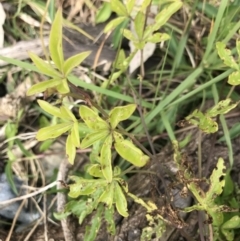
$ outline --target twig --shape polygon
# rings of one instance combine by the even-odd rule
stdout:
[[[69,217],[65,218],[66,219],[61,220],[61,224],[63,231],[65,239],[65,241],[76,241],[76,240],[73,234],[69,228],[69,225],[68,225],[70,222]],[[60,180],[65,181],[67,178],[70,165],[69,164],[65,158],[61,163],[59,168],[58,175],[58,180]],[[66,204],[67,199],[65,194],[60,192],[58,192],[57,195],[57,211],[60,212],[64,211],[64,208]],[[57,190],[62,189],[61,183],[59,182],[58,181]]]
[[[17,221],[18,217],[19,216],[22,209],[26,201],[27,200],[23,200],[17,211],[15,216],[12,222],[12,224],[10,230],[6,239],[6,241],[10,241],[12,234],[14,228]]]
[[[19,196],[19,197],[8,200],[7,200],[0,202],[0,206],[13,203],[14,202],[26,199],[37,195],[44,192],[53,187],[57,185],[58,181],[55,181],[46,186],[41,188],[38,190],[34,192],[21,196]]]

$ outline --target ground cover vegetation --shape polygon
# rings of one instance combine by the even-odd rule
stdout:
[[[186,240],[226,240],[231,241],[240,239],[239,192],[239,182],[233,178],[232,173],[236,168],[237,159],[234,141],[239,137],[239,123],[229,124],[228,117],[238,116],[240,73],[240,57],[239,22],[240,4],[236,1],[203,2],[199,1],[158,1],[112,0],[108,2],[96,2],[86,1],[81,8],[82,13],[94,8],[94,20],[97,24],[104,23],[102,42],[99,46],[92,65],[85,74],[90,82],[76,76],[76,69],[92,55],[91,45],[87,45],[88,50],[75,53],[66,58],[64,47],[64,27],[81,30],[68,20],[66,12],[70,15],[74,9],[71,5],[56,3],[49,1],[40,7],[36,1],[19,3],[14,20],[8,20],[7,24],[15,24],[18,32],[13,34],[17,38],[29,32],[34,37],[33,28],[21,32],[17,26],[16,17],[26,9],[32,9],[42,22],[39,26],[41,36],[43,40],[44,22],[49,20],[51,24],[48,36],[48,49],[42,45],[43,57],[33,51],[28,52],[29,62],[0,55],[1,60],[20,68],[21,72],[13,75],[16,85],[19,79],[28,76],[34,83],[25,92],[29,103],[19,106],[13,119],[2,118],[5,134],[4,148],[5,158],[4,170],[13,189],[17,193],[13,177],[16,172],[15,166],[18,161],[13,147],[18,147],[26,168],[30,161],[43,157],[59,140],[63,145],[61,155],[63,164],[66,160],[71,164],[71,168],[65,166],[65,178],[56,180],[63,186],[61,190],[50,190],[54,193],[65,192],[68,198],[63,207],[54,212],[54,218],[61,221],[66,240],[77,240],[63,221],[74,216],[84,228],[82,240],[99,240],[103,225],[109,238],[119,235],[118,224],[132,216],[131,207],[134,203],[143,208],[145,224],[135,240],[179,240],[180,236]],[[111,48],[115,49],[116,55],[107,73],[99,69],[98,60],[106,40],[111,34],[112,38]],[[131,185],[131,179],[142,173],[149,178],[151,188],[149,197],[137,193]],[[20,134],[32,129],[38,129],[36,133],[36,143],[28,150]],[[189,235],[187,229],[191,225],[187,220],[190,214],[197,214],[194,234]],[[34,183],[46,183],[41,171],[37,179],[29,176],[34,175],[33,169],[27,174]],[[24,121],[32,110],[34,118],[33,127],[24,127]],[[227,148],[227,155],[215,154],[213,150],[218,148],[219,143]],[[190,160],[191,145],[197,145],[197,158]],[[211,145],[209,149],[202,149],[203,138],[209,138]],[[9,94],[13,88],[5,79],[9,76],[2,74],[2,83],[6,84]],[[170,150],[170,159],[160,155],[166,147]],[[150,48],[154,50],[149,59],[145,58]],[[122,48],[125,41],[134,47]],[[178,235],[177,239],[173,239],[172,230]],[[62,172],[62,164],[58,168],[58,173]],[[182,207],[179,200],[185,200]],[[179,24],[179,20],[184,21],[184,25]],[[144,183],[136,183],[140,187]],[[204,162],[204,155],[208,156]],[[160,184],[154,183],[158,179]]]

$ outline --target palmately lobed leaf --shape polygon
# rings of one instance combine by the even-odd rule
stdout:
[[[112,142],[112,135],[108,135],[103,143],[101,150],[100,160],[102,172],[105,178],[108,182],[111,182],[113,177],[112,166],[112,162],[111,158],[112,158],[111,152]]]
[[[72,125],[71,123],[63,123],[59,124],[47,127],[41,128],[37,133],[36,137],[39,141],[43,141],[49,139],[55,138],[61,135],[71,129]]]
[[[85,149],[86,148],[92,145],[96,142],[105,138],[109,135],[109,131],[107,130],[98,130],[100,131],[96,131],[92,133],[86,135],[86,137],[82,140],[81,144],[81,148]]]
[[[30,96],[36,94],[41,93],[47,90],[48,89],[55,87],[61,83],[61,80],[59,79],[52,79],[44,81],[43,81],[32,86],[27,92],[27,96]]]
[[[109,120],[112,128],[115,129],[119,122],[120,122],[127,119],[132,115],[136,108],[136,104],[128,104],[130,105],[116,107],[110,111],[109,116]]]
[[[76,121],[75,124],[74,122],[71,130],[71,134],[72,142],[75,147],[80,148],[80,140],[79,131],[78,124]]]
[[[67,120],[74,121],[72,122],[77,122],[77,120],[73,113],[65,106],[62,105],[60,108],[61,114],[61,118]]]
[[[95,177],[104,178],[102,171],[101,166],[100,164],[93,164],[89,167],[88,167],[87,171],[91,176]]]
[[[101,118],[99,116],[97,112],[90,108],[86,106],[82,105],[81,105],[79,109],[79,112],[80,116],[88,127],[94,130],[108,130],[109,128],[109,127],[108,123]]]
[[[64,62],[63,69],[64,75],[66,76],[70,74],[74,68],[80,65],[84,59],[86,59],[91,53],[91,51],[85,51],[87,52],[83,52],[79,54],[73,56],[69,58]]]
[[[49,48],[51,56],[52,59],[58,69],[62,72],[63,70],[63,66],[64,60],[63,56],[62,39],[62,11],[60,7],[56,14],[54,20],[52,24],[49,40]]]
[[[72,133],[70,133],[67,138],[66,143],[66,152],[68,160],[70,164],[74,164],[74,162],[76,155],[76,149],[74,144],[72,140]]]
[[[224,160],[221,158],[218,159],[217,167],[214,169],[210,178],[210,187],[207,193],[206,194],[205,202],[207,203],[217,196],[218,196],[222,193],[224,185],[225,185],[225,179],[221,177],[223,177],[225,176],[225,172],[224,172],[226,168],[224,164]]]
[[[127,205],[127,201],[122,189],[118,183],[116,182],[113,183],[115,184],[114,191],[114,201],[116,204],[116,206],[118,213],[124,217],[127,217],[128,215]]]
[[[62,77],[61,73],[60,73],[56,70],[54,69],[50,63],[46,63],[43,59],[39,58],[36,54],[30,52],[28,53],[31,59],[34,63],[36,66],[41,72],[42,73],[53,78],[53,79],[57,79]]]
[[[58,86],[56,86],[57,91],[61,94],[66,94],[70,92],[69,85],[68,87],[67,79],[62,79]]]
[[[58,108],[50,104],[46,101],[42,100],[37,100],[38,103],[43,110],[50,114],[59,118],[63,117],[62,116],[60,109],[61,108]]]
[[[122,140],[121,141],[117,141],[114,145],[116,150],[120,156],[129,162],[138,167],[143,167],[149,161],[149,157],[143,154],[144,153],[131,142],[132,141],[126,140]]]
[[[108,208],[111,208],[113,203],[114,186],[114,182],[110,183],[108,186],[107,185],[105,190],[102,194],[99,199],[99,202],[102,202],[106,204]]]

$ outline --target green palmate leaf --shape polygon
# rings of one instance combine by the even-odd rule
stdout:
[[[240,63],[240,40],[238,39],[236,39],[236,47],[238,55],[238,59]]]
[[[76,154],[76,149],[74,144],[73,143],[72,139],[71,134],[69,134],[66,141],[66,152],[68,159],[68,160],[70,164],[74,164],[74,162]]]
[[[229,75],[228,82],[229,84],[234,86],[239,85],[240,85],[240,71],[236,71],[234,72]]]
[[[111,153],[112,139],[112,135],[108,135],[108,136],[105,140],[101,149],[100,163],[101,165],[102,172],[105,178],[108,182],[111,182],[112,180],[113,175],[112,170],[112,166],[111,161],[112,163],[111,157]]]
[[[86,148],[90,146],[94,143],[105,138],[109,135],[109,130],[100,130],[98,131],[94,131],[96,132],[86,135],[86,137],[82,140],[81,144],[81,148],[85,149]]]
[[[69,85],[68,87],[67,79],[62,79],[58,86],[56,86],[57,91],[61,94],[66,94],[70,92]]]
[[[135,2],[137,1],[133,0],[127,0],[126,7],[128,14],[130,15],[135,5]]]
[[[172,15],[180,9],[183,4],[181,1],[176,1],[170,4],[166,7],[155,17],[155,21],[156,21],[154,25],[154,31],[158,31],[169,19]]]
[[[134,34],[129,30],[128,29],[124,29],[123,32],[123,36],[129,40],[133,42],[138,42],[138,40]]]
[[[96,130],[110,129],[108,123],[98,116],[98,113],[92,109],[86,106],[82,105],[81,107],[80,105],[79,112],[80,116],[89,128]]]
[[[72,143],[74,146],[79,148],[80,146],[80,139],[79,134],[78,123],[76,122],[75,121],[71,130],[71,135]]]
[[[222,42],[218,42],[217,41],[216,46],[218,53],[219,57],[223,60],[226,65],[234,69],[239,70],[239,68],[238,64],[237,64],[232,56],[232,55],[230,50],[226,48],[226,44],[225,44]]]
[[[213,226],[218,226],[219,228],[222,224],[224,219],[223,213],[221,211],[217,210],[214,209],[218,209],[216,208],[220,206],[217,206],[215,204],[215,208],[214,206],[208,207],[207,211],[210,216],[212,217],[213,221]]]
[[[135,30],[139,39],[142,39],[145,26],[145,22],[146,16],[143,12],[139,11],[136,16],[134,20],[134,22]]]
[[[83,241],[92,241],[96,240],[96,237],[100,228],[102,223],[101,219],[103,212],[103,205],[99,205],[97,209],[97,211],[93,218],[91,222],[91,226],[86,227],[86,229]]]
[[[169,38],[171,37],[167,34],[163,33],[156,33],[152,35],[153,36],[148,37],[146,41],[149,42],[153,43],[157,43],[171,39]]]
[[[46,91],[47,89],[55,87],[61,83],[61,80],[59,79],[53,79],[49,80],[43,81],[32,86],[27,92],[27,94],[28,96],[40,93]]]
[[[120,140],[122,141],[117,141],[114,145],[116,150],[119,154],[121,157],[125,159],[131,163],[136,166],[141,167],[145,165],[149,159],[149,157],[143,154],[141,150],[134,145],[131,141],[127,140]],[[116,139],[114,140],[116,141]]]
[[[114,64],[116,68],[122,70],[123,66],[123,63],[126,58],[125,53],[125,52],[121,49],[118,54],[116,61],[115,59],[115,64]]]
[[[52,115],[57,117],[62,118],[62,115],[60,109],[54,106],[43,100],[37,100],[38,103],[43,110]]]
[[[55,16],[55,18],[52,24],[49,40],[49,48],[51,55],[51,57],[55,64],[58,69],[62,72],[63,68],[64,59],[63,55],[62,38],[62,9],[61,11],[60,7]]]
[[[214,117],[220,114],[225,114],[229,112],[230,110],[234,109],[237,105],[237,103],[230,104],[232,103],[231,99],[227,98],[229,99],[223,100],[221,101],[212,108],[211,109],[207,111],[206,115],[210,117]]]
[[[131,104],[124,106],[116,107],[110,111],[109,115],[109,119],[111,126],[113,129],[117,126],[119,122],[127,119],[132,115],[136,108],[136,104]]]
[[[72,125],[72,123],[63,123],[59,124],[52,126],[41,128],[37,133],[36,137],[39,141],[43,141],[49,139],[55,138],[61,135],[71,129]]]
[[[122,74],[123,70],[116,72],[112,74],[110,81],[110,83],[112,83]],[[105,83],[105,82],[104,81],[104,83]]]
[[[116,204],[116,206],[118,213],[124,217],[127,217],[128,215],[127,207],[127,203],[126,198],[121,187],[120,186],[117,182],[114,182],[115,186],[114,191],[114,201]]]
[[[87,171],[91,176],[95,177],[104,178],[102,171],[101,166],[100,164],[92,164],[87,170]]]
[[[151,2],[151,0],[144,0],[141,2],[141,6],[140,11],[143,11],[144,12],[150,4]]]
[[[125,17],[120,17],[116,18],[112,20],[106,25],[104,29],[104,33],[108,33],[108,32],[113,30],[119,25],[127,18]]]
[[[88,195],[92,193],[97,189],[97,185],[96,180],[88,180],[81,178],[74,184],[69,185],[70,189],[70,191],[68,195],[72,198],[76,198],[81,195]]]
[[[234,238],[235,234],[233,229],[228,230],[230,229],[221,229],[221,231],[225,237],[226,239],[224,240],[229,241],[234,241]]]
[[[193,113],[185,118],[188,121],[192,124],[199,127],[201,130],[207,133],[213,133],[217,131],[218,129],[218,124],[206,114],[204,115],[201,111],[197,110],[196,109]]]
[[[42,73],[48,76],[50,76],[56,79],[60,79],[62,75],[51,66],[51,64],[47,63],[36,55],[36,54],[29,52],[29,55],[31,59],[34,63],[36,66],[41,72]]]
[[[115,235],[116,231],[115,224],[114,215],[115,211],[114,213],[114,208],[113,206],[110,208],[106,208],[105,210],[104,217],[107,223],[107,230],[111,235]]]
[[[96,23],[102,23],[106,21],[110,18],[112,12],[110,3],[106,2],[105,1],[97,12],[96,17]]]
[[[63,67],[63,71],[66,77],[75,67],[76,67],[81,64],[84,59],[85,59],[90,55],[91,51],[85,51],[87,52],[83,52],[79,54],[73,56],[67,59],[64,63]]]
[[[112,183],[111,183],[107,186],[105,190],[102,194],[99,199],[99,202],[101,202],[105,203],[108,207],[109,208],[111,208],[113,203],[114,186],[115,185],[113,181]]]
[[[217,196],[218,196],[222,193],[224,185],[225,185],[225,179],[223,178],[225,175],[224,171],[226,168],[224,164],[224,160],[221,158],[218,159],[217,167],[214,169],[210,178],[210,187],[207,193],[206,194],[206,198],[203,200],[207,203],[206,204],[212,201]]]
[[[70,110],[65,106],[61,106],[60,108],[61,114],[61,118],[66,120],[70,120],[74,122],[77,122],[76,118]]]
[[[128,16],[128,14],[125,6],[121,1],[117,0],[111,0],[110,2],[112,11],[116,12],[119,16]]]
[[[233,229],[240,228],[240,217],[236,215],[237,216],[234,216],[230,219],[225,222],[224,223],[221,228],[224,229]]]

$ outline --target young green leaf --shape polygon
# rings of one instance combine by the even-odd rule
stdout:
[[[239,70],[239,66],[238,65],[235,61],[230,50],[226,48],[226,44],[222,42],[218,42],[217,41],[216,46],[218,53],[219,57],[224,61],[224,65],[225,64],[229,67],[234,69]]]
[[[116,231],[115,225],[114,212],[114,206],[110,207],[112,208],[105,208],[105,210],[104,217],[107,223],[107,230],[111,235],[115,235]]]
[[[55,18],[52,24],[49,40],[49,48],[51,55],[51,57],[57,68],[62,72],[63,70],[63,64],[64,62],[62,44],[62,11],[60,7],[55,16]]]
[[[116,18],[112,20],[106,25],[104,29],[104,33],[107,33],[113,30],[119,25],[127,18],[125,17],[119,17],[117,18]]]
[[[128,29],[124,29],[123,32],[123,36],[129,40],[133,42],[137,42],[138,40],[136,36],[129,30]]]
[[[87,135],[86,136],[82,141],[81,144],[81,148],[85,149],[86,148],[90,146],[94,143],[100,140],[105,138],[109,135],[109,131],[107,130],[98,130],[100,131],[96,131]]]
[[[110,2],[112,11],[116,12],[119,16],[128,16],[128,14],[125,6],[121,1],[117,0],[111,0]]]
[[[104,185],[105,185],[105,182],[102,180],[88,179],[84,179],[80,177],[72,176],[71,179],[72,179],[76,182],[73,184],[69,185],[70,189],[70,191],[68,195],[73,198],[76,198],[81,195],[88,195],[93,193],[99,186]]]
[[[71,129],[72,125],[71,123],[63,123],[59,124],[52,126],[42,128],[38,131],[36,136],[37,140],[42,141],[49,139],[55,138],[61,135]]]
[[[136,0],[127,0],[126,7],[126,8],[129,16],[131,14],[136,2]]]
[[[76,154],[76,149],[74,143],[73,145],[71,134],[69,134],[66,141],[66,152],[68,159],[68,160],[70,164],[74,164],[74,162]]]
[[[103,202],[108,206],[106,207],[111,208],[113,203],[114,186],[114,182],[111,183],[107,186],[105,190],[102,194],[99,199],[99,202]]]
[[[143,154],[141,150],[134,145],[131,141],[127,140],[123,140],[121,141],[115,142],[114,146],[115,146],[116,151],[118,152],[121,157],[125,159],[131,163],[136,166],[141,167],[145,165],[149,159],[149,157]]]
[[[98,113],[86,106],[82,105],[81,105],[79,109],[79,112],[80,116],[89,128],[96,130],[109,129],[109,127],[108,123],[98,116]]]
[[[150,4],[151,2],[151,0],[143,0],[141,3],[141,7],[139,11],[145,12],[145,11]]]
[[[213,171],[210,178],[210,187],[206,194],[206,199],[205,197],[204,201],[206,204],[212,201],[213,198],[220,195],[222,193],[224,185],[225,185],[225,180],[224,178],[222,179],[225,175],[224,171],[226,168],[224,164],[224,160],[221,158],[219,158],[218,161],[217,166]]]
[[[67,79],[62,79],[58,86],[56,86],[57,91],[61,94],[66,94],[70,92],[69,85],[68,87]]]
[[[236,47],[238,55],[238,62],[240,62],[240,39],[236,38]]]
[[[170,38],[170,36],[168,34],[164,33],[154,33],[154,34],[146,39],[147,42],[156,43],[157,43],[171,39]]]
[[[67,120],[74,121],[72,122],[77,122],[76,118],[70,110],[65,106],[61,106],[60,108],[61,114],[61,118]]]
[[[50,104],[46,101],[42,100],[37,100],[38,103],[43,110],[52,115],[57,117],[62,118],[62,115],[60,109]]]
[[[28,96],[40,93],[46,91],[47,89],[55,87],[61,83],[61,80],[59,79],[53,79],[49,80],[43,81],[32,86],[27,92],[27,96]]]
[[[143,12],[139,11],[136,16],[134,20],[134,24],[135,30],[137,34],[138,38],[139,39],[141,40],[143,36],[145,24],[146,15]]]
[[[100,164],[93,164],[89,167],[88,167],[87,171],[91,176],[95,177],[104,178],[102,171],[101,166]]]
[[[229,84],[234,86],[239,85],[240,85],[240,71],[235,71],[229,75],[228,82]]]
[[[100,160],[102,172],[105,178],[108,182],[111,182],[113,177],[112,168],[112,163],[111,157],[112,157],[111,153],[112,139],[112,135],[108,135],[108,136],[105,140],[102,146],[101,151]]]
[[[233,103],[232,105],[231,101],[232,103],[231,99],[228,98],[228,99],[223,100],[216,104],[214,107],[207,111],[207,116],[212,117],[214,117],[220,114],[224,114],[228,113],[228,112],[236,107],[238,103]]]
[[[28,53],[31,59],[34,63],[36,66],[41,72],[42,73],[55,79],[60,79],[62,75],[52,67],[50,63],[47,63],[36,55],[36,54],[30,52]]]
[[[136,108],[136,104],[131,104],[124,106],[116,107],[110,111],[109,115],[109,119],[111,126],[113,129],[117,126],[119,122],[125,120],[129,118],[135,110]]]
[[[105,1],[97,12],[96,16],[96,20],[95,20],[97,24],[100,23],[106,22],[110,17],[112,12],[110,3],[106,2]]]
[[[75,67],[76,67],[81,64],[84,59],[85,59],[90,55],[91,51],[85,51],[87,52],[83,52],[79,54],[73,56],[67,59],[64,63],[63,67],[63,71],[66,77]]]
[[[117,182],[115,182],[114,195],[114,201],[116,204],[116,206],[118,213],[124,217],[127,217],[128,215],[127,207],[127,203],[126,198],[121,187],[120,186]]]
[[[153,25],[154,27],[153,31],[158,31],[168,20],[172,15],[180,9],[183,4],[181,1],[174,1],[174,2],[170,4],[166,7],[159,13],[157,15],[155,18],[155,24]]]
[[[71,130],[71,135],[72,143],[74,146],[79,148],[80,146],[80,139],[79,135],[78,122],[74,122]]]
[[[225,222],[224,223],[221,227],[223,229],[233,229],[240,228],[240,217],[236,215],[234,216],[230,219]]]

